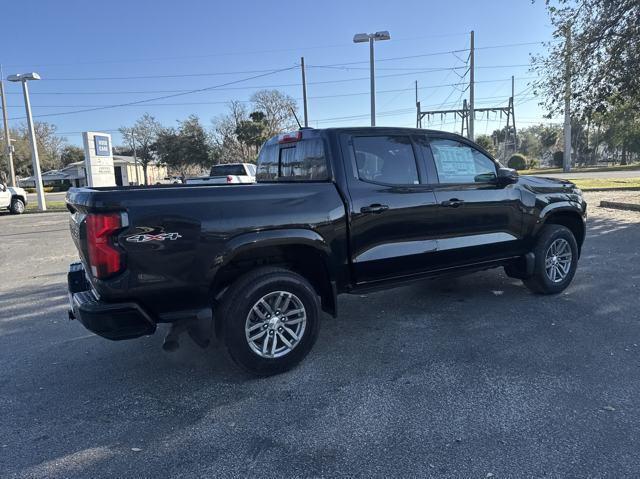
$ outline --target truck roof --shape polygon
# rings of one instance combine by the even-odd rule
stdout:
[[[304,127],[289,133],[284,133],[284,135],[290,135],[294,132],[302,132],[305,138],[313,138],[319,136],[324,132],[329,132],[342,133],[340,132],[351,133],[360,131],[363,132],[377,131],[384,132],[395,132],[407,134],[441,134],[453,137],[458,137],[463,138],[462,136],[456,133],[445,131],[429,129],[410,128],[406,127],[385,126],[365,127],[351,126],[353,127],[338,127],[320,128]],[[265,144],[271,144],[278,143],[282,135],[276,135],[268,140]]]

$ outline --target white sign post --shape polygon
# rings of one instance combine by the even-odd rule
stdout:
[[[113,159],[111,147],[111,135],[105,133],[95,132],[83,132],[83,138],[85,154],[85,164],[88,186],[92,187],[109,186],[116,186]]]

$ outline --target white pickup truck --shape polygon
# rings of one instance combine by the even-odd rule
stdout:
[[[209,177],[203,177],[187,178],[185,181],[186,184],[228,184],[255,183],[256,165],[249,163],[231,163],[212,166]]]
[[[24,189],[17,187],[8,187],[0,182],[0,209],[9,209],[10,212],[14,214],[22,214],[25,210],[27,202],[27,195]]]

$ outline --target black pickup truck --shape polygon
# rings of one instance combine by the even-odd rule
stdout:
[[[337,295],[387,288],[423,278],[466,273],[500,266],[536,293],[551,294],[564,290],[573,279],[585,234],[586,204],[579,189],[571,182],[534,177],[519,177],[514,170],[504,168],[485,151],[459,135],[431,130],[379,128],[302,129],[270,139],[259,153],[256,185],[163,185],[152,187],[83,188],[70,190],[66,200],[71,216],[71,232],[82,261],[71,265],[68,278],[71,307],[70,315],[96,334],[116,341],[154,333],[157,323],[172,323],[164,345],[169,350],[177,347],[179,334],[186,332],[203,347],[212,338],[221,338],[235,363],[256,375],[269,375],[289,369],[306,356],[317,338],[321,311],[337,316]]]

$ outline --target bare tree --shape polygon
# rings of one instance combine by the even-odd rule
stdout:
[[[277,90],[260,90],[252,95],[251,99],[254,111],[258,111],[264,113],[266,125],[266,135],[269,137],[279,134],[285,131],[295,129],[297,126],[293,112],[297,112],[297,104],[295,99]]]
[[[134,150],[143,168],[144,184],[148,186],[148,165],[154,159],[153,146],[162,127],[162,125],[151,115],[147,113],[140,117],[132,127],[121,127],[119,130],[124,140],[131,149]]]

